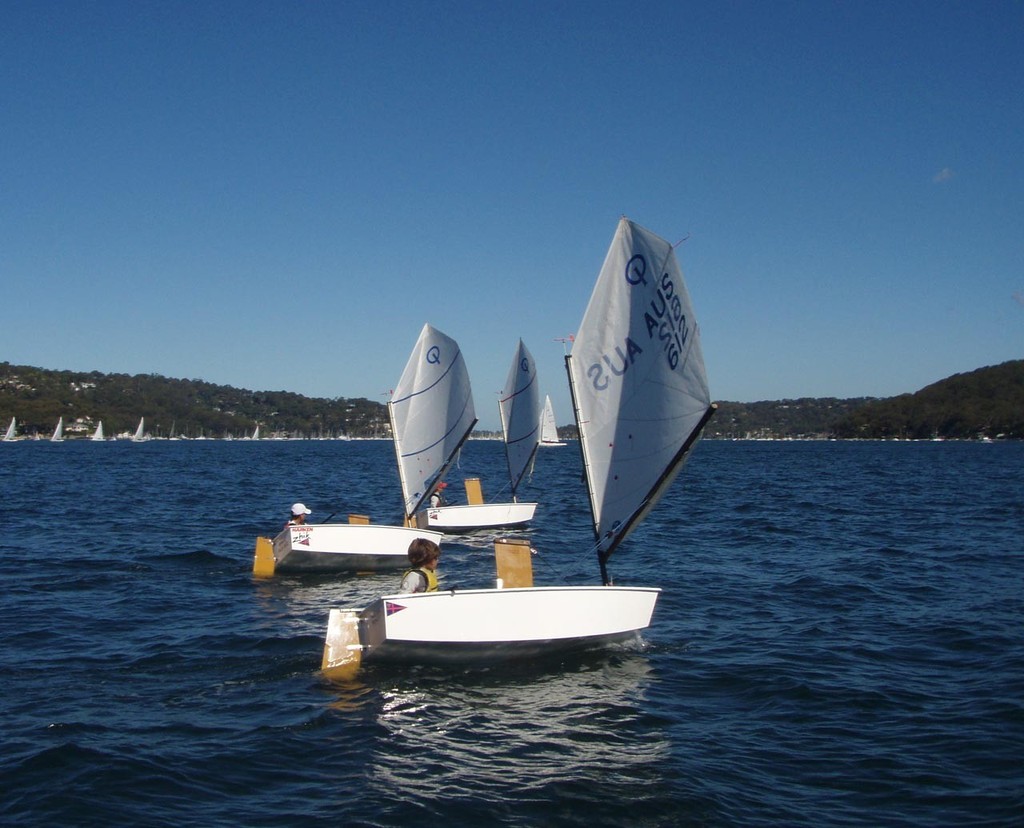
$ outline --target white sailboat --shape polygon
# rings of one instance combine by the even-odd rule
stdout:
[[[151,438],[145,434],[144,423],[144,417],[142,417],[132,438],[132,442],[143,442],[147,441]]]
[[[12,417],[11,421],[3,438],[4,443],[16,440],[16,418]]]
[[[468,504],[429,506],[430,497],[444,478],[477,421],[466,363],[457,342],[427,323],[422,330],[388,406],[404,503],[406,524],[441,531],[454,532],[490,528],[523,526],[531,520],[537,504],[519,503],[484,503],[478,478],[466,480]]]
[[[63,431],[64,429],[62,416],[61,416],[50,439],[51,442],[61,442],[64,440]]]
[[[540,447],[558,447],[565,446],[566,443],[559,440],[556,423],[550,396],[546,396],[544,405],[540,419]]]
[[[515,501],[517,490],[524,477],[532,471],[540,436],[539,411],[539,388],[535,364],[532,356],[520,338],[499,403],[499,411],[505,445],[512,497]]]
[[[102,421],[99,421],[95,430],[91,437],[91,441],[105,441]]]
[[[259,577],[268,577],[278,574],[315,574],[332,573],[351,574],[401,570],[409,567],[408,548],[415,538],[426,538],[440,545],[443,538],[442,533],[406,527],[370,524],[368,516],[351,514],[348,523],[327,523],[287,526],[273,539],[257,538],[252,572]]]
[[[368,515],[349,514],[348,523],[287,525],[274,539],[257,538],[252,572],[259,577],[293,573],[361,573],[402,570],[409,567],[408,548],[415,538],[427,538],[440,546],[443,536],[442,532],[411,526],[392,526],[371,524]],[[251,439],[259,439],[258,428]]]
[[[629,639],[649,625],[660,589],[609,585],[607,560],[659,499],[691,453],[715,408],[711,403],[693,309],[671,244],[627,220],[621,219],[566,364],[581,444],[603,586],[534,587],[529,571],[529,543],[512,550],[525,586],[511,586],[502,574],[493,588],[385,595],[363,609],[331,609],[321,667],[328,678],[348,678],[364,660],[411,660],[441,662],[486,662],[593,648]],[[503,556],[511,544],[498,542],[496,551]]]

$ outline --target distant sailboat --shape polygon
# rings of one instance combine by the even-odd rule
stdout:
[[[521,338],[509,372],[505,387],[499,400],[499,412],[506,451],[512,497],[515,502],[518,488],[524,477],[531,473],[539,441],[539,394],[535,363]]]
[[[50,440],[52,442],[61,442],[64,440],[63,433],[64,428],[63,423],[63,419],[61,416]]]
[[[94,433],[91,438],[92,441],[105,441],[102,421],[99,421],[96,428]]]
[[[565,446],[566,443],[559,440],[558,436],[556,423],[550,396],[546,396],[543,410],[541,414],[540,425],[541,431],[540,442],[540,446],[545,447]]]
[[[7,442],[16,440],[16,418],[12,417],[11,421],[3,439],[4,442]]]
[[[132,438],[132,442],[141,442],[148,441],[150,438],[145,434],[144,427],[144,417],[139,419],[140,420],[135,433]]]
[[[255,428],[253,433],[251,437],[252,440],[260,440],[260,428],[258,424]]]

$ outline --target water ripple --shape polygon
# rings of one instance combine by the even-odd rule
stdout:
[[[4,740],[0,758],[0,816],[5,824],[402,825],[433,819],[456,825],[777,825],[998,826],[1016,824],[1024,808],[1019,766],[1024,744],[1024,572],[1020,568],[1024,502],[1019,493],[1024,446],[1012,444],[703,443],[678,484],[610,562],[616,580],[664,588],[643,643],[607,655],[480,670],[367,668],[350,684],[326,684],[317,673],[328,606],[358,606],[395,586],[395,576],[251,578],[253,539],[282,525],[288,504],[301,498],[319,518],[356,512],[391,521],[401,506],[388,443],[210,443],[7,446],[0,453],[0,477],[12,517],[0,547],[7,577],[0,601],[7,626],[0,651]],[[522,497],[542,503],[530,535],[538,582],[597,582],[577,450],[544,450]],[[489,538],[469,535],[446,540],[440,576],[446,585],[478,586],[494,579]],[[498,492],[503,468],[499,444],[471,443],[459,473],[484,477],[485,491]]]

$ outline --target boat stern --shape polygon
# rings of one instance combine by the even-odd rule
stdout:
[[[360,639],[360,611],[349,609],[331,609],[329,616],[328,625],[322,659],[321,671],[326,678],[333,681],[344,681],[353,679],[361,664],[363,648]]]

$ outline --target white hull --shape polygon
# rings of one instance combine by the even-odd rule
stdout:
[[[362,661],[413,661],[421,663],[489,663],[590,650],[635,638],[637,633],[649,625],[660,590],[655,588],[596,586],[448,591],[384,596],[362,610],[335,609],[330,611],[323,666],[325,671],[342,670],[355,658]],[[354,620],[358,620],[358,647],[349,639]]]
[[[273,540],[274,571],[278,573],[360,572],[393,571],[409,567],[407,552],[410,544],[415,538],[425,537],[440,545],[442,533],[410,528],[367,524],[317,524],[313,525],[287,527]]]
[[[563,447],[567,445],[565,442],[541,441],[539,444],[540,447]]]
[[[499,528],[511,528],[523,526],[532,521],[537,503],[509,502],[446,506],[421,510],[416,515],[417,526],[426,529],[449,532]]]

